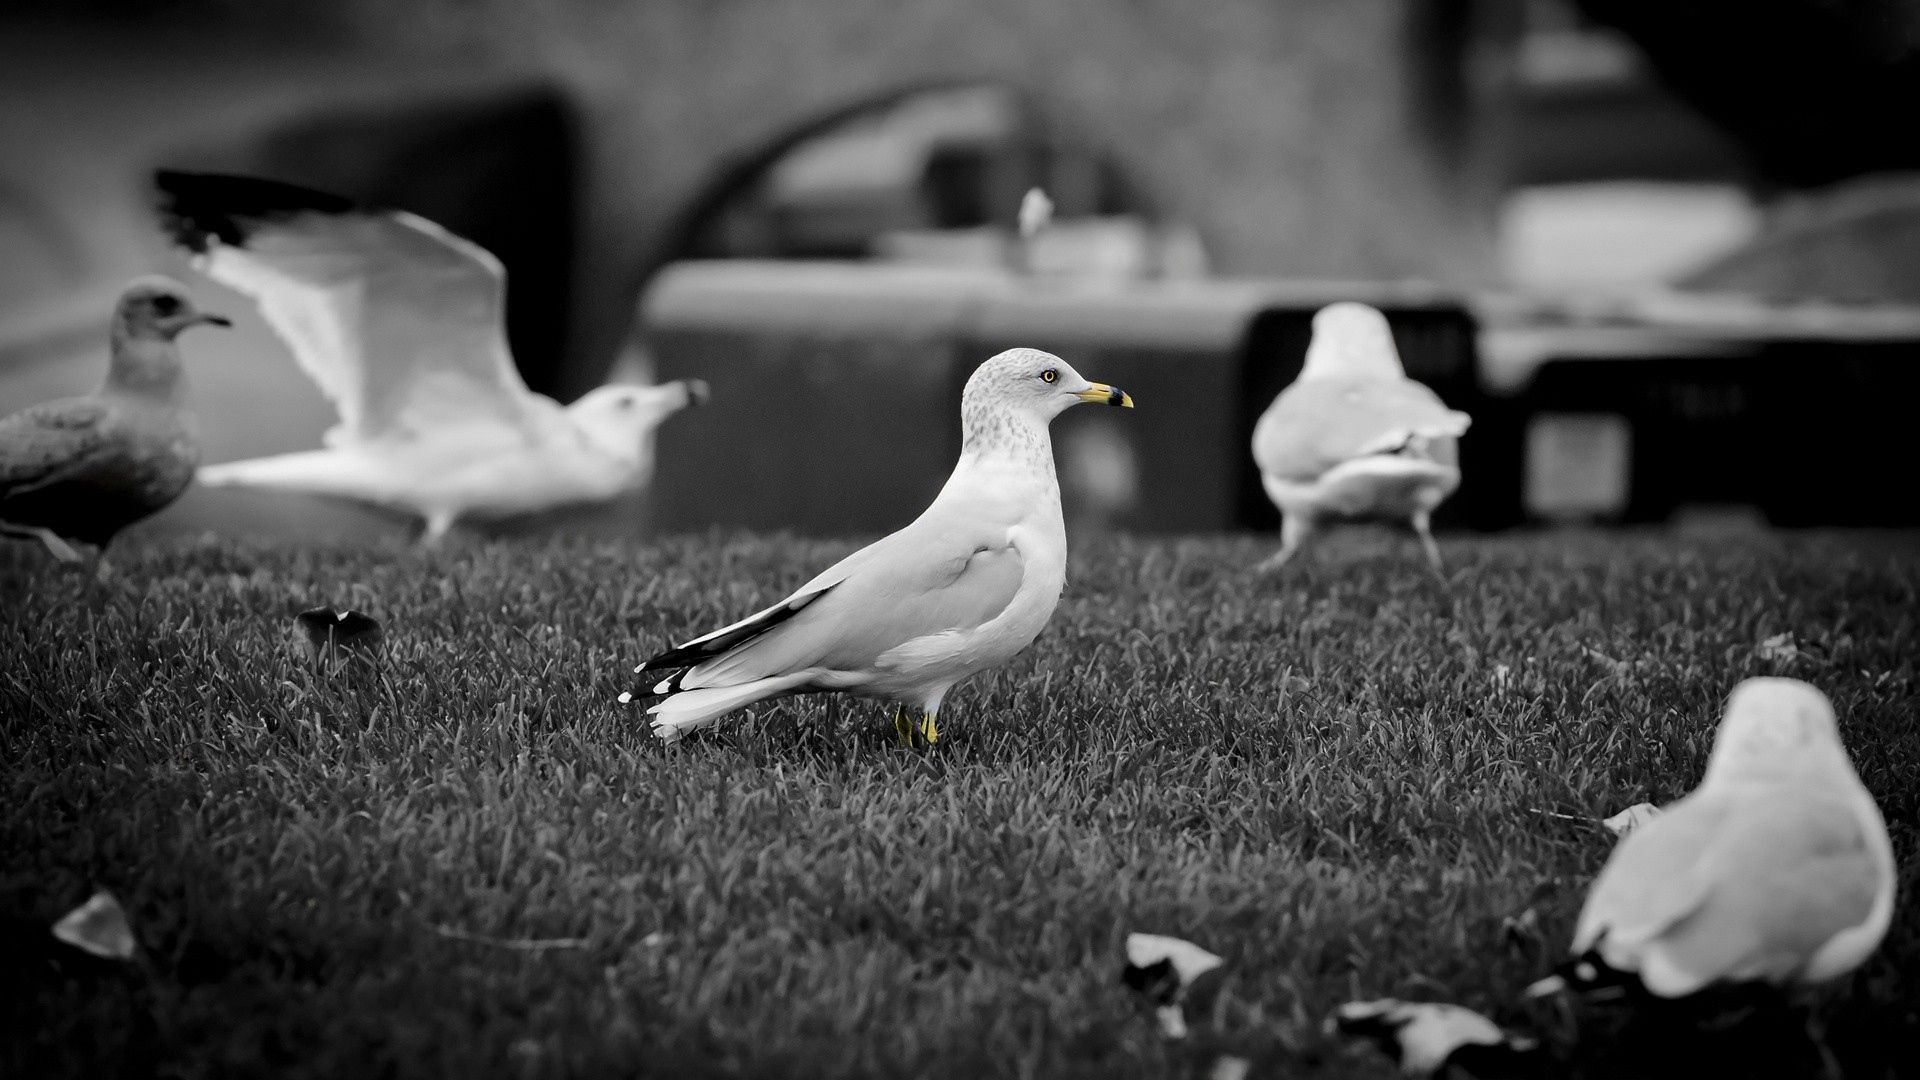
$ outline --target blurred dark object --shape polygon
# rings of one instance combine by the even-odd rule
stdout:
[[[959,449],[957,402],[961,387],[976,365],[1005,348],[1028,346],[1056,352],[1086,376],[1124,387],[1154,423],[1072,409],[1053,426],[1064,510],[1070,523],[1158,532],[1264,527],[1276,519],[1250,463],[1250,438],[1260,412],[1301,367],[1313,312],[1333,300],[1361,298],[1387,312],[1410,374],[1477,419],[1462,448],[1468,477],[1447,519],[1489,529],[1518,522],[1517,467],[1482,466],[1506,492],[1484,490],[1470,470],[1500,454],[1471,449],[1481,430],[1472,318],[1460,302],[1427,286],[1253,281],[1046,283],[994,271],[739,261],[677,264],[649,293],[642,318],[661,379],[699,374],[715,385],[710,423],[662,431],[656,498],[663,530],[719,525],[845,536],[897,528],[935,495]],[[741,449],[740,432],[752,432],[753,452]]]
[[[1914,138],[1914,119],[1920,106],[1920,0],[1678,0],[1663,4],[1638,0],[1576,0],[1582,12],[1595,21],[1619,29],[1634,40],[1661,81],[1729,134],[1747,151],[1761,180],[1789,187],[1809,187],[1881,170],[1920,168],[1920,138]]]
[[[1759,237],[1675,282],[1679,288],[1703,292],[1736,293],[1771,301],[1825,300],[1848,303],[1903,303],[1920,305],[1920,176],[1919,172],[1868,176],[1781,199],[1770,207],[1767,225]]]
[[[301,612],[294,617],[304,636],[308,655],[313,662],[328,670],[334,670],[353,660],[370,661],[376,657],[384,640],[384,633],[380,623],[372,617],[347,609],[319,606]]]
[[[1920,391],[1920,309],[1809,304],[1773,306],[1738,297],[1649,297],[1612,312],[1575,312],[1561,324],[1496,329],[1489,350],[1496,358],[1510,350],[1500,339],[1522,336],[1538,363],[1510,399],[1523,427],[1527,508],[1547,517],[1657,523],[1695,506],[1751,506],[1780,526],[1908,526],[1920,523],[1920,505],[1890,485],[1886,469],[1910,458],[1910,403]]]
[[[647,298],[648,345],[661,381],[698,375],[713,392],[701,424],[663,426],[658,437],[659,470],[653,492],[659,530],[672,532],[714,525],[832,535],[886,532],[905,523],[939,491],[957,452],[962,328],[975,302],[979,275],[919,268],[878,269],[860,264],[734,262],[682,263],[667,270]]]
[[[508,271],[507,324],[510,349],[524,379],[533,391],[553,395],[566,383],[577,188],[576,120],[565,96],[555,87],[537,83],[397,100],[379,106],[321,107],[235,144],[175,154],[165,164],[264,177],[339,194],[360,204],[412,211],[485,248],[502,261]]]

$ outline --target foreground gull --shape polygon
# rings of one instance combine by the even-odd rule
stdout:
[[[1870,955],[1887,932],[1894,896],[1894,863],[1883,817],[1847,758],[1829,702],[1818,690],[1798,680],[1754,677],[1734,688],[1699,788],[1624,835],[1593,885],[1578,921],[1572,944],[1573,960],[1528,990],[1532,996],[1636,981],[1660,998],[1681,998],[1713,985],[1760,982],[1780,986],[1827,981],[1854,969]]]
[[[271,488],[354,499],[407,511],[425,520],[422,543],[437,542],[462,516],[501,517],[607,500],[649,482],[654,467],[651,433],[665,417],[705,397],[705,384],[690,380],[655,387],[603,385],[566,407],[528,390],[510,358],[504,330],[504,268],[489,252],[415,215],[359,207],[343,198],[263,179],[163,171],[156,175],[165,226],[208,276],[256,299],[263,316],[338,410],[340,423],[325,436],[326,448],[205,467],[198,474],[204,484]]]
[[[1441,560],[1430,530],[1430,513],[1460,485],[1456,440],[1471,424],[1467,414],[1448,409],[1430,389],[1407,378],[1384,315],[1367,305],[1343,301],[1321,309],[1313,318],[1313,336],[1299,377],[1278,395],[1256,424],[1251,448],[1268,496],[1282,513],[1281,550],[1256,568],[1264,573],[1285,564],[1323,521],[1378,520],[1407,523],[1417,533],[1434,572],[1441,573]]]
[[[945,694],[963,678],[1004,662],[1033,641],[1050,617],[1064,588],[1066,545],[1049,430],[1051,418],[1080,401],[1131,407],[1131,398],[1113,387],[1088,381],[1053,354],[1014,348],[985,361],[971,376],[961,397],[962,450],[954,471],[933,503],[911,524],[842,560],[769,608],[658,655],[635,670],[643,674],[685,669],[651,687],[653,731],[667,743],[750,703],[803,692],[838,691],[899,703],[894,725],[904,741],[913,739],[905,706],[917,707],[923,717],[916,730],[930,743],[938,739],[936,716]]]
[[[200,453],[196,435],[183,411],[184,379],[175,338],[181,331],[198,324],[230,325],[224,317],[197,310],[182,285],[163,277],[145,277],[131,283],[118,301],[111,328],[109,369],[103,387],[92,395],[45,402],[0,419],[0,533],[38,539],[63,562],[83,558],[68,540],[104,548],[121,529],[171,504],[191,482]]]

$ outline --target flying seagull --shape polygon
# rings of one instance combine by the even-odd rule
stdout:
[[[1717,984],[1766,983],[1781,987],[1828,981],[1856,968],[1875,950],[1887,931],[1894,903],[1895,866],[1883,817],[1846,756],[1829,700],[1813,686],[1788,678],[1752,678],[1733,689],[1699,788],[1623,835],[1594,883],[1577,922],[1569,962],[1528,989],[1530,996],[1635,983],[1657,998],[1682,998]]]
[[[102,388],[91,395],[45,402],[0,419],[0,533],[40,540],[57,559],[76,562],[83,558],[69,540],[104,548],[123,528],[170,505],[191,483],[200,453],[197,437],[183,407],[186,388],[175,336],[196,324],[230,325],[224,317],[197,309],[183,286],[162,276],[134,280],[120,296],[111,324],[109,369]]]
[[[1283,515],[1280,551],[1256,568],[1264,573],[1284,565],[1322,523],[1343,520],[1380,520],[1407,523],[1418,536],[1435,574],[1442,573],[1441,557],[1431,534],[1430,514],[1460,483],[1456,441],[1471,424],[1467,414],[1447,408],[1429,388],[1406,377],[1384,314],[1362,303],[1342,302],[1326,306],[1314,315],[1311,340],[1300,376],[1277,396],[1256,424],[1251,447],[1266,493]]]
[[[665,417],[706,397],[706,384],[690,379],[653,387],[609,384],[565,406],[527,389],[509,355],[503,324],[504,268],[489,252],[416,215],[359,206],[341,197],[271,180],[162,170],[155,175],[164,226],[206,275],[255,299],[263,316],[337,410],[340,422],[324,436],[325,448],[208,466],[199,472],[206,485],[269,488],[348,498],[410,512],[424,521],[423,544],[434,544],[462,517],[498,518],[605,500],[650,482],[655,462],[650,435]]]
[[[930,744],[938,739],[936,717],[943,698],[963,678],[1003,663],[1033,641],[1050,617],[1064,588],[1066,545],[1049,429],[1051,418],[1081,401],[1131,407],[1131,398],[1111,386],[1086,380],[1056,355],[1018,347],[996,355],[974,371],[961,394],[962,448],[958,463],[935,501],[911,524],[840,561],[773,606],[660,654],[635,670],[643,675],[675,671],[644,695],[662,699],[649,708],[655,734],[669,743],[747,704],[791,694],[836,691],[896,702],[895,729],[910,744],[916,731]],[[908,705],[923,714],[917,728],[909,724]]]

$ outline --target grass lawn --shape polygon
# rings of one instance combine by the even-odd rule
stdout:
[[[1042,639],[1005,670],[963,684],[948,701],[936,750],[899,751],[881,705],[811,699],[759,708],[669,751],[616,699],[640,658],[774,599],[852,545],[723,535],[633,544],[466,540],[435,554],[197,542],[129,543],[104,581],[53,566],[26,544],[0,549],[0,903],[11,997],[3,1075],[342,1076],[1166,1076],[1202,1066],[1221,1045],[1257,1059],[1256,1076],[1392,1076],[1390,1060],[1320,1032],[1339,1002],[1382,995],[1456,1001],[1545,1035],[1559,1076],[1657,1074],[1669,1031],[1600,1007],[1571,1015],[1513,1001],[1557,956],[1612,837],[1594,821],[1638,801],[1669,802],[1697,783],[1724,694],[1742,676],[1775,672],[1806,678],[1831,695],[1857,766],[1888,820],[1902,875],[1900,912],[1878,956],[1815,1002],[1848,1078],[1920,1074],[1920,602],[1920,557],[1905,539],[1820,536],[1702,540],[1632,534],[1454,540],[1450,592],[1427,576],[1411,550],[1363,536],[1265,584],[1241,575],[1271,539],[1117,540],[1079,545],[1062,605]],[[1229,958],[1234,971],[1188,1045],[1166,1044],[1117,976],[1129,930],[1178,934]],[[56,964],[37,952],[40,930],[101,885],[123,899],[145,948],[139,966]],[[386,621],[389,645],[379,669],[324,676],[302,660],[290,615],[320,602],[351,604]],[[1545,942],[1504,936],[1501,921],[1532,907]],[[1708,1033],[1688,1070],[1734,1045]],[[1759,647],[1790,633],[1798,654]]]

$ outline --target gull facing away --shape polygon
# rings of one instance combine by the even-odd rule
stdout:
[[[1431,534],[1430,514],[1460,483],[1456,442],[1471,423],[1466,413],[1448,409],[1432,390],[1406,376],[1384,314],[1366,304],[1343,302],[1326,306],[1314,315],[1311,340],[1300,376],[1274,399],[1256,425],[1251,448],[1268,496],[1282,514],[1281,549],[1255,569],[1265,573],[1284,565],[1323,522],[1343,520],[1406,522],[1418,536],[1435,574],[1442,573],[1441,557]]]
[[[606,384],[566,406],[528,390],[512,362],[504,329],[505,270],[492,253],[408,212],[364,208],[337,196],[265,179],[163,170],[155,175],[164,225],[206,275],[251,297],[299,364],[337,408],[340,423],[324,435],[325,448],[207,466],[198,475],[209,486],[261,487],[352,499],[407,511],[424,520],[422,544],[434,544],[462,517],[497,518],[610,499],[649,482],[655,465],[651,434],[666,416],[705,399],[706,384],[692,379],[655,387]]]
[[[1895,863],[1882,815],[1848,759],[1827,697],[1804,681],[1753,677],[1733,689],[1699,788],[1623,836],[1591,888],[1574,932],[1571,961],[1528,989],[1529,996],[1637,982],[1656,998],[1681,998],[1716,984],[1765,983],[1780,987],[1829,981],[1856,968],[1876,949],[1888,929],[1894,903]]]
[[[961,399],[962,447],[958,464],[934,501],[914,522],[847,557],[765,610],[661,653],[636,669],[641,675],[684,669],[654,685],[646,695],[662,699],[648,709],[656,736],[669,743],[747,704],[793,694],[834,691],[896,702],[895,727],[903,742],[912,743],[907,705],[923,714],[916,731],[930,744],[938,739],[936,717],[943,698],[960,680],[1006,661],[1034,640],[1051,616],[1065,585],[1066,542],[1049,428],[1053,416],[1082,401],[1132,408],[1131,398],[1109,385],[1087,381],[1056,355],[1018,347],[989,358],[969,378]]]
[[[185,386],[176,336],[195,324],[230,325],[226,317],[198,310],[183,286],[165,277],[136,278],[122,293],[112,319],[108,371],[101,389],[90,395],[41,403],[0,419],[0,533],[38,540],[62,562],[83,559],[70,540],[104,549],[120,530],[170,505],[190,485],[200,454],[198,439],[183,406]]]

